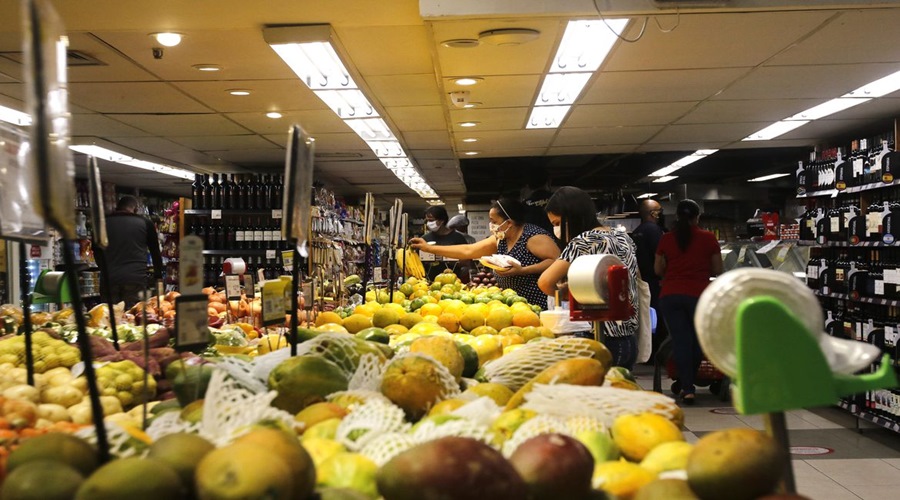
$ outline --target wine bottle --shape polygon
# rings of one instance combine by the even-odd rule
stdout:
[[[195,174],[194,178],[194,182],[192,184],[192,207],[196,209],[203,208],[201,207],[202,199],[202,185],[201,174]]]
[[[213,209],[221,209],[221,200],[220,196],[218,174],[212,174],[209,189],[209,197],[210,203],[208,208]]]
[[[255,201],[256,209],[262,210],[267,209],[267,195],[266,176],[260,174],[257,179],[254,192],[255,192]]]
[[[281,209],[283,202],[283,176],[279,175],[276,180],[273,180],[272,191],[270,196],[272,209]]]
[[[261,249],[265,249],[264,236],[264,229],[262,223],[262,218],[258,216],[256,226],[254,226],[254,240],[256,244],[256,248]]]
[[[239,196],[238,187],[235,180],[236,178],[236,174],[231,174],[229,179],[227,183],[226,190],[228,200],[227,204],[227,208],[234,210],[240,208],[238,198]]]

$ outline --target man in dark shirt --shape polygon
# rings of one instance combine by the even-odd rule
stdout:
[[[462,214],[459,214],[452,217],[447,224],[447,227],[456,231],[463,235],[467,243],[476,243],[475,237],[468,234],[469,221],[466,216]]]
[[[648,283],[652,298],[650,306],[658,309],[659,291],[659,279],[654,272],[654,264],[657,247],[664,231],[659,223],[662,212],[662,207],[658,202],[646,198],[639,207],[639,213],[642,221],[640,225],[635,228],[631,235],[636,245],[636,256],[642,279]]]
[[[425,212],[426,225],[427,231],[422,238],[427,242],[432,242],[436,245],[450,245],[467,244],[465,237],[460,233],[448,227],[448,213],[443,206],[438,205],[429,207]],[[431,281],[446,268],[452,269],[463,282],[467,283],[469,279],[468,273],[464,271],[471,267],[471,261],[456,261],[444,262],[439,261],[425,264],[429,281]]]
[[[109,243],[104,252],[110,290],[103,290],[104,300],[111,298],[114,303],[124,301],[126,310],[139,301],[141,291],[146,290],[148,286],[147,273],[147,253],[151,255],[155,280],[161,279],[162,263],[157,233],[153,224],[148,218],[138,215],[138,201],[134,196],[125,195],[118,201],[115,212],[106,218],[106,224]]]

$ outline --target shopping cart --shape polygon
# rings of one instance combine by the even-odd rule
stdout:
[[[672,338],[668,337],[660,346],[654,361],[654,375],[653,390],[662,393],[662,371],[664,367],[668,377],[673,381],[670,387],[672,394],[681,394],[681,385],[677,376],[677,370],[672,353]],[[704,357],[695,378],[694,385],[698,387],[706,387],[722,401],[728,401],[730,397],[730,380]]]

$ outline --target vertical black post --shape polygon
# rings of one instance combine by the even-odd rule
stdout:
[[[393,303],[394,284],[395,274],[395,267],[396,260],[394,255],[395,249],[391,248],[388,263],[389,261],[389,303]]]
[[[23,314],[23,320],[25,343],[25,355],[27,375],[27,383],[34,387],[34,363],[32,339],[32,334],[33,326],[31,320],[31,292],[29,284],[29,279],[30,275],[27,267],[26,246],[24,242],[20,241],[19,244],[20,285],[20,289]]]
[[[63,252],[66,271],[69,275],[67,281],[69,286],[78,334],[78,342],[84,367],[84,373],[87,382],[89,399],[92,412],[92,417],[97,438],[98,456],[101,463],[107,462],[110,458],[109,445],[103,420],[104,416],[102,406],[100,402],[100,393],[97,383],[96,374],[94,369],[91,342],[86,330],[86,324],[81,297],[79,292],[77,280],[74,275],[75,264],[73,250],[70,240],[63,239]]]
[[[296,242],[293,242],[291,251],[293,255],[292,263],[291,298],[291,320],[289,337],[290,349],[290,353],[291,357],[296,356],[297,352],[298,330],[299,324],[298,315],[299,303],[298,296],[299,286],[301,279],[300,260]]]
[[[369,279],[373,274],[373,270],[369,264],[371,259],[372,253],[372,244],[366,244],[365,251],[365,256],[363,277],[362,284],[363,296],[365,296]]]

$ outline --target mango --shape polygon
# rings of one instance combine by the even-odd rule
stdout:
[[[334,392],[345,391],[348,387],[348,380],[344,372],[335,364],[319,356],[296,356],[279,363],[270,374],[268,380],[269,389],[276,390],[279,394],[272,402],[273,406],[293,414],[314,403],[324,401],[326,396]]]
[[[787,465],[788,456],[778,445],[776,441],[762,432],[747,428],[736,428],[711,433],[702,437],[695,445],[687,461],[688,481],[692,490],[703,500],[708,500],[725,497],[735,500],[750,500],[773,492]]]
[[[509,461],[526,483],[529,491],[529,498],[533,500],[551,500],[562,498],[573,500],[586,499],[590,497],[594,461],[588,449],[576,439],[562,434],[541,434],[524,442],[516,448]]]

